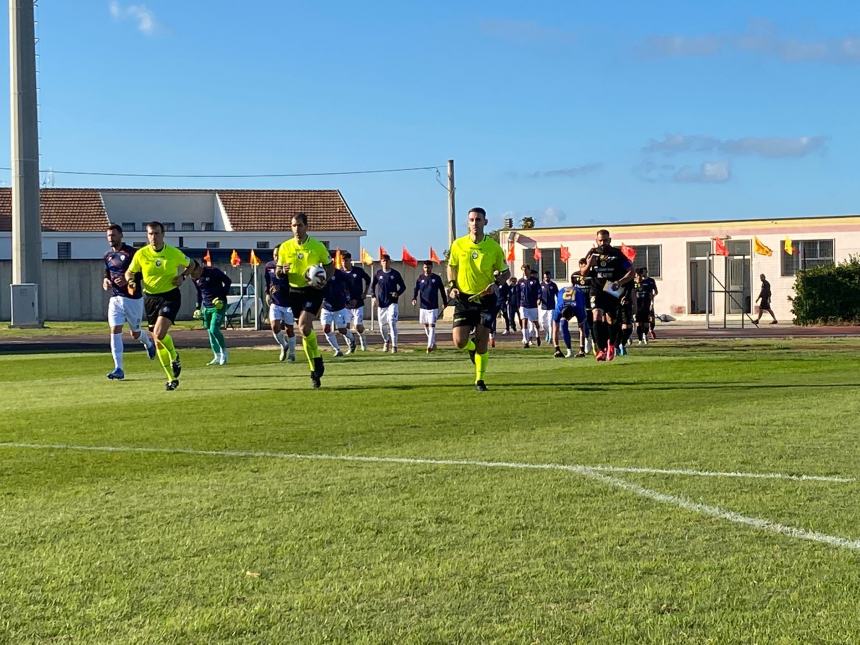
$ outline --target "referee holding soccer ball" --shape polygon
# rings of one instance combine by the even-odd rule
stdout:
[[[334,272],[335,266],[327,249],[322,243],[308,236],[308,220],[305,213],[296,213],[291,220],[292,238],[283,242],[278,249],[276,275],[288,278],[290,289],[288,301],[302,336],[302,343],[310,369],[310,376],[313,388],[319,388],[324,371],[324,365],[313,324],[320,310],[323,298],[323,288]],[[310,281],[307,274],[317,265],[322,265],[325,274],[324,279]]]

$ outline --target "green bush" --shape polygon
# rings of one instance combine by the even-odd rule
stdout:
[[[846,260],[836,265],[814,267],[796,274],[795,297],[791,299],[795,324],[802,325],[825,324],[860,324],[860,256],[852,255]]]

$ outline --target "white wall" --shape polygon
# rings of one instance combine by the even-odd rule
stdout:
[[[203,223],[213,224],[214,229],[223,229],[215,191],[170,193],[166,192],[150,193],[144,192],[100,191],[109,221],[122,225],[126,222],[134,222],[138,231],[143,231],[142,224],[154,220],[174,223],[178,232],[182,222],[193,222],[196,230],[200,230]]]

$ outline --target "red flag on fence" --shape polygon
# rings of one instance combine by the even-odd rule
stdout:
[[[203,257],[203,259],[205,266],[211,267],[212,265],[211,256],[208,247]]]
[[[430,253],[429,258],[432,262],[441,264],[441,261],[432,246],[430,248]]]
[[[409,253],[404,245],[402,248],[402,257],[401,259],[403,263],[408,265],[412,267],[417,267],[418,263],[417,259]]]
[[[241,262],[240,258],[236,250],[234,249],[233,249],[231,254],[230,261],[231,265],[235,267],[236,267],[240,266]]]
[[[511,262],[515,262],[515,245],[513,240],[508,241],[508,248],[506,257],[506,261]]]
[[[542,257],[542,253],[540,248],[536,247],[535,246],[534,253],[534,259],[536,262],[540,261]]]
[[[728,256],[729,254],[728,250],[722,238],[714,238],[715,253],[724,256]]]
[[[628,246],[623,243],[620,246],[620,250],[625,257],[631,262],[635,259],[637,254],[635,247]]]
[[[560,258],[562,262],[567,263],[570,258],[570,254],[569,250],[566,246],[562,245],[560,247]]]
[[[383,255],[388,255],[388,253],[384,248],[384,247],[380,245],[379,248],[379,258],[381,259]]]

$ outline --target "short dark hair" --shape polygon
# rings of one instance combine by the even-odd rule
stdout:
[[[164,225],[159,221],[157,221],[153,220],[153,221],[147,223],[145,227],[155,229],[160,229],[161,234],[162,233],[166,232],[165,231]]]
[[[351,253],[348,251],[344,251],[342,254],[342,258],[345,259],[351,259],[352,257]]]
[[[588,261],[587,260],[584,256],[583,258],[580,258],[578,262],[580,264],[587,264]]]
[[[386,253],[381,255],[380,260],[392,261],[390,255]]]
[[[640,274],[647,272],[647,267],[642,266],[637,269],[637,273]]]
[[[519,268],[526,270],[531,270],[531,268],[529,264],[524,264]]]
[[[577,278],[582,274],[578,273],[572,273],[570,277],[571,281],[572,282],[576,281]]]
[[[598,230],[596,235],[603,235],[606,237],[611,237],[610,232],[606,229],[602,229]]]
[[[423,266],[428,266],[431,268],[433,267],[433,263],[431,260],[427,260],[423,262]]]
[[[551,272],[549,271],[544,271],[543,274],[543,276],[546,276],[551,277]]]
[[[298,212],[293,215],[293,219],[301,220],[305,225],[308,225],[308,220],[307,215],[303,212]]]
[[[479,214],[483,217],[486,218],[486,212],[484,208],[480,207],[471,207],[468,212],[475,212]]]
[[[123,230],[121,226],[117,224],[113,223],[108,226],[106,230],[111,231],[109,230],[113,230],[117,232],[121,235],[123,234]]]

